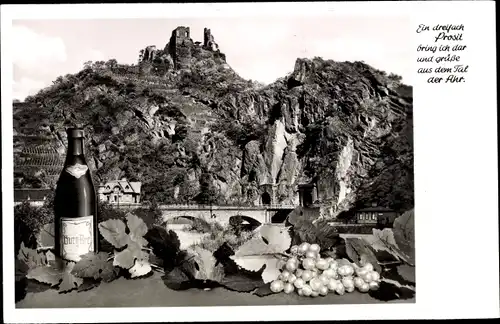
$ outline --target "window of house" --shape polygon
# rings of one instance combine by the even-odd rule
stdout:
[[[114,200],[116,203],[117,199],[117,196],[114,196]]]
[[[358,216],[359,220],[362,220],[363,219],[363,215],[360,213]]]
[[[374,213],[372,215],[372,220],[376,220],[377,219],[377,215],[378,214]]]
[[[180,36],[179,30],[176,31],[176,36]]]

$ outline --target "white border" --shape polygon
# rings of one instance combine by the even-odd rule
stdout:
[[[488,1],[445,1],[399,2],[216,4],[130,4],[1,6],[2,53],[1,59],[2,81],[2,163],[4,278],[4,313],[6,322],[28,323],[41,322],[73,322],[111,321],[118,322],[171,321],[290,320],[334,320],[432,318],[475,318],[499,316],[498,219],[496,117],[495,3]],[[136,308],[104,309],[14,309],[14,285],[13,248],[12,186],[13,180],[12,149],[12,63],[9,39],[12,19],[154,18],[189,17],[331,15],[334,20],[336,15],[408,15],[412,17],[415,27],[420,23],[464,23],[466,27],[465,35],[470,50],[466,55],[471,68],[467,84],[431,86],[422,78],[414,85],[415,157],[417,270],[418,286],[416,304],[364,305],[242,307],[150,308],[140,311]],[[408,37],[414,38],[416,46],[421,40],[409,30]]]

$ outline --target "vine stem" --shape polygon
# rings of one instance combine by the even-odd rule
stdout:
[[[154,270],[163,274],[165,274],[164,270],[159,266],[154,264],[150,264],[150,265]]]

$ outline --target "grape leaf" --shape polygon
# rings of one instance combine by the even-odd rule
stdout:
[[[19,281],[25,278],[29,270],[29,266],[24,262],[18,259],[16,259],[15,262],[15,280],[18,281]]]
[[[399,249],[398,245],[396,243],[392,229],[386,228],[382,230],[373,229],[373,235],[371,240],[372,244],[371,244],[373,248],[379,251],[384,250],[393,255],[396,260],[402,260],[408,263],[412,264],[408,257],[403,254]]]
[[[230,275],[226,275],[223,279],[221,283],[224,287],[228,289],[233,291],[244,292],[249,292],[253,291],[258,288],[262,285],[262,280],[261,273],[257,276],[252,276],[240,273]]]
[[[126,225],[121,220],[117,219],[110,219],[103,222],[99,223],[98,227],[101,234],[104,238],[116,248],[121,248],[130,242],[130,236],[126,234],[125,229],[126,231]]]
[[[285,227],[277,226],[269,224],[265,224],[260,227],[259,233],[263,240],[267,241],[267,244],[274,247],[282,252],[286,251],[291,245],[291,238],[289,234],[289,228]]]
[[[394,237],[398,247],[401,253],[407,258],[407,262],[411,264],[411,265],[415,265],[415,244],[414,221],[414,209],[411,209],[395,219],[393,226]]]
[[[92,278],[82,278],[83,280],[82,284],[78,287],[78,292],[86,291],[90,290],[99,286],[101,282],[100,280],[96,280]]]
[[[222,281],[224,274],[224,269],[221,263],[217,265],[216,259],[211,252],[196,245],[195,247],[188,249],[188,254],[193,255],[192,263],[195,267],[193,275],[195,279],[206,280],[210,280],[218,282]]]
[[[81,260],[77,262],[74,266],[71,273],[78,277],[83,278],[92,278],[96,280],[101,279],[107,282],[114,280],[117,276],[117,269],[113,266],[112,262],[108,261],[108,254],[104,252],[100,252],[96,254],[92,252],[89,252],[81,257]]]
[[[78,288],[83,282],[83,279],[81,278],[76,277],[71,273],[74,267],[75,263],[73,262],[68,262],[65,267],[64,271],[62,273],[62,279],[61,283],[59,287],[59,293],[66,293]]]
[[[175,267],[180,251],[180,242],[177,235],[174,231],[170,230],[168,231],[164,228],[159,226],[155,226],[147,232],[145,236],[146,240],[148,241],[152,248],[154,255],[163,260],[163,266],[167,273]]]
[[[404,264],[398,266],[397,269],[398,274],[405,280],[414,284],[415,284],[415,267]]]
[[[146,223],[139,217],[129,212],[126,216],[127,221],[127,225],[129,229],[129,235],[132,241],[136,242],[137,243],[142,246],[146,246],[148,243],[148,241],[142,237],[148,232],[148,229]]]
[[[137,259],[133,267],[129,269],[129,273],[131,274],[131,278],[135,278],[144,276],[150,273],[152,270],[151,266],[147,260],[140,259],[142,260]]]
[[[162,278],[166,286],[171,289],[176,290],[184,290],[188,289],[192,287],[192,283],[187,276],[180,268],[176,267],[173,270],[165,274]]]
[[[34,268],[40,266],[46,265],[47,263],[46,257],[45,254],[37,252],[36,250],[28,248],[24,245],[24,242],[21,242],[21,246],[17,256],[17,259],[23,262],[30,268]]]
[[[240,246],[235,253],[236,256],[257,256],[261,255],[283,253],[290,247],[291,239],[287,229],[269,225],[263,225],[259,233]]]
[[[237,253],[231,257],[236,263],[239,266],[249,271],[259,271],[263,269],[262,274],[262,278],[264,283],[268,283],[272,281],[277,279],[285,263],[285,262],[282,258],[271,255],[260,255],[244,256],[240,256],[239,257]]]
[[[47,266],[39,266],[29,270],[26,277],[29,279],[37,280],[36,281],[54,286],[58,285],[62,279],[62,274],[61,270],[53,267]]]
[[[253,294],[258,296],[260,297],[264,297],[270,295],[275,294],[270,288],[270,284],[268,283],[269,284],[262,285],[258,287],[258,288]]]
[[[115,255],[113,263],[114,266],[117,266],[125,269],[129,269],[133,267],[135,263],[135,259],[143,256],[143,251],[141,251],[141,247],[138,243],[134,242],[130,242],[127,246],[127,248],[122,251],[118,252],[115,251]]]
[[[406,287],[401,286],[397,284],[397,282],[382,280],[380,283],[379,289],[375,291],[371,290],[367,293],[373,298],[383,301],[387,301],[399,299],[409,299],[415,297],[415,291]]]
[[[41,247],[46,248],[50,248],[54,247],[55,233],[54,223],[48,223],[43,226],[38,233],[36,238],[38,246]]]
[[[371,249],[367,242],[362,239],[358,238],[348,237],[350,238],[345,238],[346,248],[346,253],[350,260],[360,266],[362,260],[371,263],[376,271],[380,273],[382,269],[375,255]]]

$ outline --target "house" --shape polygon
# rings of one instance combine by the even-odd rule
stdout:
[[[359,224],[372,224],[391,225],[394,221],[397,216],[397,212],[389,208],[374,205],[374,206],[361,209],[355,211],[355,216],[354,220]]]
[[[113,180],[99,186],[98,192],[99,200],[111,203],[116,203],[118,204],[123,203],[127,204],[136,203],[140,203],[141,187],[141,182],[131,182],[125,179],[119,180]]]
[[[42,206],[50,195],[54,192],[50,189],[26,188],[22,189],[17,187],[14,191],[14,206],[21,204],[27,200],[32,206]]]

